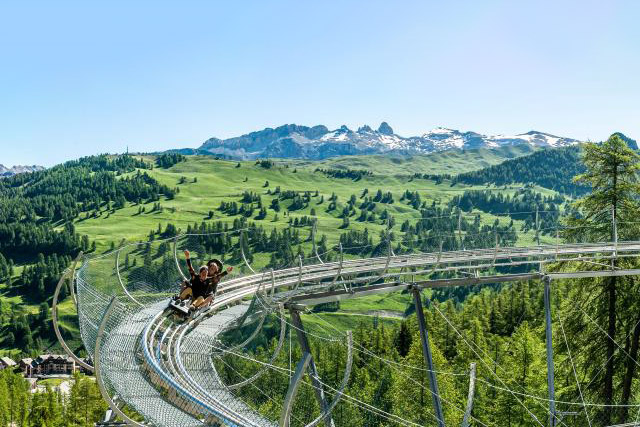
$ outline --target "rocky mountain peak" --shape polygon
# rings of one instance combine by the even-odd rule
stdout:
[[[378,132],[384,135],[393,135],[393,130],[390,125],[386,122],[383,121],[380,125],[378,129]]]

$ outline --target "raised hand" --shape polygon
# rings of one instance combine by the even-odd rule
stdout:
[[[188,250],[184,250],[185,257],[188,259],[190,258],[190,252]]]

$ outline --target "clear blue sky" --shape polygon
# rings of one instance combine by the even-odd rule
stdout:
[[[197,147],[210,136],[227,137],[287,123],[355,127],[387,120],[399,134],[409,137],[439,126],[489,133],[519,133],[534,129],[581,139],[600,140],[616,130],[640,139],[640,7],[638,2],[484,1],[348,1],[156,2],[17,2],[0,4],[0,164],[52,164],[83,155],[104,152],[147,151],[179,147]]]

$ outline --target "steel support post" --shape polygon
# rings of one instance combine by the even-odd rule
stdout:
[[[551,310],[550,303],[550,292],[551,278],[547,276],[544,279],[544,302],[545,312],[546,346],[547,368],[548,395],[550,416],[549,423],[549,427],[555,427],[558,421],[556,416],[555,401],[554,372],[552,338]]]
[[[470,424],[471,414],[473,407],[473,403],[475,391],[476,371],[476,364],[471,362],[470,367],[470,375],[468,396],[466,409],[463,418],[462,427],[469,427]]]
[[[536,207],[535,225],[536,227],[536,239],[538,247],[540,246],[540,229],[539,214],[538,207]]]
[[[289,427],[291,413],[295,397],[305,371],[307,369],[312,357],[310,353],[303,353],[303,356],[296,366],[295,375],[291,378],[290,383],[285,399],[279,422],[279,427]]]
[[[421,340],[423,352],[428,371],[430,389],[432,396],[435,414],[438,421],[438,427],[445,427],[444,418],[442,410],[441,401],[438,387],[436,374],[434,369],[428,334],[425,321],[421,297],[421,291],[417,288],[413,288],[413,293]]]
[[[614,207],[612,205],[612,235],[614,244],[617,250],[618,234],[617,229],[616,212]]]
[[[328,405],[322,384],[319,379],[316,366],[312,356],[307,367],[316,396],[319,405],[323,414],[328,411]],[[292,323],[296,330],[296,333],[304,355],[305,353],[312,354],[308,340],[298,311],[294,307],[289,307]],[[334,427],[334,423],[330,414],[324,421],[326,427]]]
[[[458,231],[460,247],[463,251],[464,249],[464,242],[462,237],[461,224],[462,217],[461,212],[461,211],[458,207]]]

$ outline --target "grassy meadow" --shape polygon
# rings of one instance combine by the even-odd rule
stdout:
[[[145,213],[138,213],[139,205],[130,205],[113,213],[102,213],[100,217],[76,220],[76,230],[96,241],[98,252],[106,251],[112,243],[145,241],[150,231],[171,222],[184,231],[187,225],[207,221],[220,221],[232,223],[234,218],[218,211],[221,202],[239,202],[245,190],[262,195],[264,206],[268,207],[273,197],[266,194],[268,189],[319,192],[308,207],[285,214],[291,200],[282,201],[280,214],[268,209],[267,218],[256,222],[267,228],[283,228],[288,226],[288,218],[309,216],[314,208],[318,222],[318,236],[325,234],[330,243],[336,242],[342,232],[340,213],[350,196],[354,195],[359,199],[364,189],[369,189],[369,196],[380,190],[393,193],[395,203],[378,205],[375,211],[379,215],[385,208],[395,218],[398,225],[407,220],[414,222],[420,218],[420,213],[399,200],[404,190],[419,191],[423,201],[446,204],[451,198],[470,189],[486,189],[491,187],[483,186],[452,185],[446,180],[440,184],[424,179],[413,179],[411,172],[433,174],[456,173],[497,163],[505,159],[490,150],[470,150],[453,154],[439,153],[428,156],[395,159],[378,156],[355,156],[352,163],[350,157],[317,162],[301,161],[276,161],[274,167],[266,169],[250,161],[239,162],[215,159],[209,156],[189,156],[186,161],[165,169],[156,168],[147,172],[161,183],[181,190],[174,199],[161,201],[162,211],[151,212],[153,203],[145,204]],[[352,169],[369,169],[373,174],[358,180],[332,178],[314,170],[318,168],[346,168],[346,164]],[[372,223],[352,220],[348,229],[361,230],[367,228],[372,236],[376,236],[387,227],[383,220]],[[337,209],[327,213],[328,198],[334,193],[338,196]],[[505,193],[514,193],[520,185],[495,189]],[[483,220],[491,223],[497,218],[483,212]],[[546,195],[554,193],[541,187],[534,190]],[[454,165],[459,158],[465,167],[454,169]],[[401,165],[396,170],[393,166],[396,161]],[[209,219],[209,211],[214,211],[214,216]],[[185,183],[180,184],[181,177],[186,177]],[[325,201],[318,205],[321,195]]]

